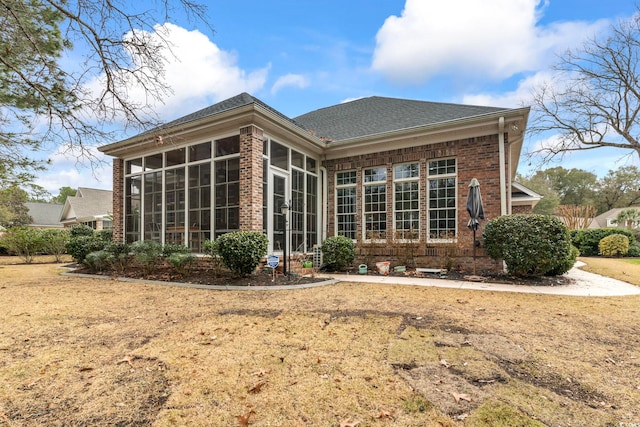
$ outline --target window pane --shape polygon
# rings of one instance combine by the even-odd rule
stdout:
[[[272,140],[270,148],[270,159],[271,165],[278,167],[282,169],[288,170],[289,166],[289,152],[288,148]]]
[[[137,173],[142,172],[142,158],[138,158],[136,159],[130,160],[125,163],[125,173],[128,174]]]
[[[189,147],[189,161],[192,162],[202,160],[211,159],[211,142],[204,143],[192,146]]]
[[[158,153],[150,156],[145,157],[145,170],[147,171],[162,168],[162,153]]]
[[[291,162],[292,166],[295,166],[299,168],[303,169],[305,165],[304,162],[304,155],[294,150],[291,150]]]
[[[179,149],[170,151],[166,153],[166,165],[168,166],[172,166],[179,165],[185,163],[185,151],[184,147]]]
[[[236,135],[221,139],[215,141],[215,149],[216,151],[215,156],[218,157],[227,155],[231,154],[235,154],[239,153],[240,149],[240,140],[239,135]]]

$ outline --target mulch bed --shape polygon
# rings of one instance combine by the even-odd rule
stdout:
[[[189,283],[216,286],[280,286],[317,283],[327,280],[311,275],[302,275],[294,273],[287,276],[283,276],[281,268],[277,270],[275,277],[271,274],[271,269],[267,268],[261,271],[246,277],[237,277],[233,275],[226,269],[216,272],[209,261],[200,260],[184,275],[179,274],[173,267],[165,263],[160,264],[150,273],[145,273],[144,269],[137,265],[133,264],[122,273],[107,270],[96,272],[79,265],[72,265],[75,273],[93,274],[114,277],[119,277],[170,282]],[[557,286],[571,284],[573,280],[565,276],[549,277],[513,277],[504,273],[486,272],[478,272],[477,276],[484,282],[529,286]],[[398,277],[411,277],[444,280],[468,280],[468,273],[457,271],[447,271],[445,275],[437,273],[420,273],[411,268],[404,272],[396,272],[391,269],[388,275]],[[367,275],[372,276],[381,276],[377,271],[369,269]],[[358,268],[353,268],[346,271],[350,274],[358,274]]]

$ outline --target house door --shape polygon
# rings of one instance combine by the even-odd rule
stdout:
[[[285,219],[281,212],[281,207],[288,199],[288,176],[274,172],[272,175],[272,190],[271,203],[272,215],[270,239],[273,252],[282,252],[284,248],[285,236]]]

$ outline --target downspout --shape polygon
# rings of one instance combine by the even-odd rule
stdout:
[[[326,167],[320,167],[320,170],[322,178],[321,183],[322,181],[322,207],[321,230],[321,239],[320,243],[324,242],[327,238],[327,234],[328,200],[328,180],[327,171]]]
[[[498,137],[499,149],[500,188],[501,212],[501,216],[507,214],[506,186],[505,157],[504,125],[504,117],[500,117],[498,125],[499,127]]]

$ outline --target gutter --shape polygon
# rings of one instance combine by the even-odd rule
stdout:
[[[498,121],[498,140],[499,148],[500,182],[500,191],[501,211],[501,215],[506,215],[507,213],[506,175],[505,168],[506,167],[505,160],[505,148],[504,131],[505,121],[504,116],[501,116]]]

